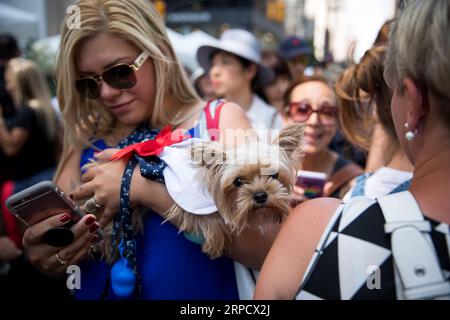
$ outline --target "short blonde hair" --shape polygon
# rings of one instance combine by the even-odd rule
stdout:
[[[41,70],[37,64],[31,60],[20,58],[13,58],[7,64],[6,69],[12,76],[12,80],[15,85],[13,89],[12,96],[16,108],[20,108],[25,106],[29,106],[35,111],[37,116],[41,123],[42,128],[45,130],[47,137],[50,141],[54,141],[56,137],[57,125],[57,117],[51,104],[50,91],[45,78]]]
[[[100,107],[99,103],[94,100],[82,99],[75,90],[75,81],[78,75],[76,59],[82,44],[101,33],[114,35],[131,43],[139,49],[148,52],[154,67],[156,80],[156,92],[155,103],[153,107],[153,114],[150,120],[152,126],[163,126],[167,124],[177,125],[186,119],[181,118],[169,119],[169,115],[177,113],[184,106],[198,103],[200,99],[193,89],[170,44],[163,21],[150,2],[145,0],[79,0],[76,5],[79,10],[79,15],[81,22],[80,28],[68,28],[73,19],[72,15],[67,15],[63,24],[60,49],[57,64],[57,97],[62,110],[65,123],[65,145],[85,146],[95,133],[97,137],[106,137],[113,129],[116,121],[112,114]],[[164,99],[170,93],[176,102],[173,106],[165,106],[172,110],[164,110]]]
[[[450,99],[450,6],[450,0],[416,1],[407,6],[391,27],[391,33],[385,65],[384,77],[389,86],[393,89],[402,89],[402,82],[408,76],[420,85],[425,86],[442,114],[447,126],[450,127],[450,107],[448,103]]]

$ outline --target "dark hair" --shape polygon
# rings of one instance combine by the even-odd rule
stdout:
[[[229,54],[235,57],[236,58],[243,69],[248,69],[251,65],[255,65],[258,66],[253,62],[251,61],[241,57],[233,53],[227,51],[221,50],[217,49],[219,50],[213,51],[210,55],[209,61],[210,60],[211,62],[213,58],[217,53],[221,52]],[[251,89],[253,93],[257,92],[259,87],[258,84],[259,70],[257,67],[257,72],[256,72],[254,77],[251,82]]]
[[[259,73],[260,72],[258,67],[255,63],[251,61],[236,55],[233,55],[236,57],[243,68],[243,69],[247,69],[251,67],[249,66],[255,65],[256,67],[256,72],[251,82],[251,89],[254,93],[258,91],[259,85],[258,83]]]
[[[266,103],[270,104],[268,99],[264,92],[264,88],[274,83],[280,78],[284,77],[290,82],[292,81],[292,77],[287,64],[285,60],[275,51],[266,49],[261,52],[261,64],[268,68],[272,70],[274,74],[274,80],[269,84],[265,86],[258,86],[256,91],[257,95],[261,97]]]
[[[273,82],[275,82],[277,78],[281,77],[285,77],[291,81],[292,79],[288,66],[285,60],[276,52],[272,50],[267,50],[267,49],[262,51],[261,58],[261,64],[270,69],[274,72],[275,77]]]
[[[397,142],[397,138],[391,113],[390,106],[392,96],[392,92],[387,85],[383,77],[386,48],[384,45],[378,45],[366,51],[360,62],[356,65],[346,70],[341,76],[337,82],[335,87],[338,98],[338,103],[340,107],[339,115],[342,129],[346,137],[354,144],[364,149],[368,150],[370,146],[373,127],[376,122],[373,117],[373,111],[372,107],[374,101],[376,108],[376,113],[380,123],[391,138]]]
[[[19,48],[16,41],[15,37],[9,34],[3,34],[1,35],[0,36],[0,60],[9,60],[18,56],[19,56],[20,52]]]

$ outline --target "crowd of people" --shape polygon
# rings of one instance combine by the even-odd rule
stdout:
[[[338,74],[327,68],[332,56],[317,64],[311,44],[298,36],[287,36],[276,50],[263,49],[257,37],[245,29],[227,29],[216,44],[200,46],[196,57],[201,68],[189,76],[171,46],[163,20],[148,0],[100,1],[78,0],[82,29],[72,29],[64,20],[56,68],[57,98],[63,121],[59,119],[42,71],[33,61],[23,58],[13,36],[0,35],[0,201],[0,296],[103,300],[128,299],[208,299],[223,300],[254,299],[408,299],[450,297],[450,205],[447,199],[450,180],[449,90],[450,0],[412,1],[382,26],[373,45],[360,60]],[[165,221],[165,214],[174,204],[187,203],[201,204],[205,196],[195,185],[174,192],[167,180],[168,163],[160,153],[176,141],[164,142],[166,131],[177,130],[185,140],[198,140],[227,149],[240,148],[251,139],[262,140],[292,123],[302,123],[303,139],[291,142],[302,145],[302,160],[295,164],[297,171],[324,175],[319,188],[311,195],[310,186],[291,180],[290,212],[285,221],[268,223],[264,228],[250,224],[241,227],[221,257],[212,259],[201,251],[202,234],[179,233],[180,221]],[[8,197],[44,180],[52,180],[87,214],[73,223],[73,213],[63,209],[26,228],[4,205]],[[74,239],[66,246],[49,245],[45,235],[56,226],[70,229]],[[73,264],[81,268],[81,288],[66,288],[66,269]],[[228,170],[216,178],[228,182],[227,188],[241,188],[247,182],[241,177],[227,181]],[[155,140],[161,150],[144,154],[138,145]],[[191,176],[170,164],[178,178],[192,183]],[[379,271],[381,284],[373,291],[368,281]],[[256,203],[262,206],[268,195],[253,189]],[[113,158],[120,150],[131,150],[127,157]],[[273,172],[267,179],[280,179]],[[412,252],[410,242],[417,244]]]

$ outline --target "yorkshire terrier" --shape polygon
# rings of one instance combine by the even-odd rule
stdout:
[[[287,215],[289,211],[296,170],[302,158],[303,126],[297,123],[287,125],[281,130],[279,136],[270,143],[266,143],[259,140],[253,140],[248,144],[242,144],[235,148],[228,149],[218,142],[204,142],[194,145],[191,151],[191,156],[201,173],[200,179],[204,181],[215,202],[218,212],[206,215],[200,215],[189,213],[175,203],[165,215],[167,221],[174,221],[181,232],[199,235],[203,236],[202,251],[213,259],[219,257],[231,244],[233,236],[237,235],[247,227],[259,227],[262,233],[267,225],[274,223],[281,223]]]
[[[209,255],[212,259],[221,256],[226,249],[230,246],[233,236],[238,234],[247,227],[259,227],[262,233],[265,227],[273,223],[281,223],[288,214],[290,207],[292,189],[295,182],[295,174],[302,157],[303,125],[296,123],[288,125],[280,131],[279,135],[270,143],[255,139],[234,148],[227,148],[217,142],[208,142],[194,143],[190,151],[190,155],[199,174],[198,178],[205,183],[214,201],[218,211],[207,215],[192,214],[175,204],[163,215],[166,221],[173,221],[178,227],[180,232],[195,234],[203,236],[202,251]],[[118,252],[113,252],[111,240],[112,221],[103,228],[105,237],[100,250],[107,261],[112,262],[118,257]],[[142,232],[143,221],[146,211],[142,208],[133,208],[132,224],[136,234]],[[96,161],[91,161],[83,169],[97,165]],[[99,217],[102,211],[95,213]]]

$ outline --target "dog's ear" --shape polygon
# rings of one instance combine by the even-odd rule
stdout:
[[[303,150],[304,138],[304,124],[296,123],[290,123],[283,128],[280,132],[279,136],[274,139],[273,144],[279,144],[280,148],[293,160],[295,164],[299,164],[302,159],[304,154]]]
[[[220,168],[225,163],[226,159],[226,155],[225,146],[217,142],[213,142],[199,141],[194,144],[191,149],[191,157],[195,164],[208,170],[215,170]]]

